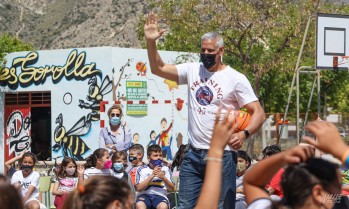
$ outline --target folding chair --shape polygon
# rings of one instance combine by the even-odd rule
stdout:
[[[175,187],[174,186],[174,191],[175,201],[176,209],[178,208],[178,192],[179,178],[178,176],[172,176],[172,177],[174,181]]]
[[[41,176],[39,180],[39,192],[43,194],[44,194],[45,200],[45,202],[46,208],[50,209],[50,199],[51,177],[49,176]]]

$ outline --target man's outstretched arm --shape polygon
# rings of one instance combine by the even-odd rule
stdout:
[[[161,58],[157,50],[156,44],[156,40],[159,39],[166,30],[164,29],[163,29],[159,31],[158,28],[158,18],[156,14],[152,12],[148,14],[148,17],[144,25],[144,32],[146,40],[148,56],[151,70],[152,73],[166,79],[174,81],[178,83],[178,74],[177,69],[175,65],[167,64],[164,63]]]

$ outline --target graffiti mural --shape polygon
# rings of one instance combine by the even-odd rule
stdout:
[[[158,145],[160,145],[162,149],[162,153],[163,157],[169,160],[172,160],[171,143],[172,145],[172,137],[173,136],[169,135],[169,131],[170,131],[173,125],[173,120],[167,128],[167,122],[166,118],[162,118],[161,121],[161,129],[162,129],[157,138],[159,138],[158,143]]]
[[[77,53],[77,50],[72,50],[68,56],[66,62],[63,66],[55,65],[47,65],[44,67],[33,67],[34,64],[38,62],[39,56],[37,52],[31,52],[24,57],[18,57],[13,60],[11,67],[6,67],[2,69],[0,77],[1,78],[0,83],[1,86],[7,86],[11,89],[17,89],[19,85],[24,88],[28,87],[33,84],[37,85],[44,84],[46,81],[47,77],[51,76],[53,84],[58,84],[64,76],[68,80],[74,79],[77,80],[84,80],[92,77],[96,75],[101,76],[101,71],[98,69],[96,69],[96,63],[85,64],[86,58],[86,52]],[[17,70],[20,70],[20,72],[17,76]]]
[[[90,131],[91,125],[91,114],[87,115],[87,120],[84,115],[68,132],[63,125],[63,117],[61,113],[56,119],[56,124],[58,124],[54,132],[54,140],[56,144],[52,147],[54,152],[58,152],[62,149],[62,155],[63,157],[67,156],[72,157],[76,160],[83,160],[82,155],[89,151],[90,149],[82,139],[81,136],[85,136]]]
[[[7,108],[5,111],[8,116],[4,116],[6,117],[6,127],[5,131],[6,135],[5,137],[6,139],[6,143],[8,146],[8,156],[12,154],[18,155],[18,154],[24,150],[29,148],[30,147],[31,139],[30,134],[31,124],[31,120],[30,109],[28,108]]]
[[[43,139],[51,141],[47,146],[51,147],[52,158],[60,156],[70,156],[77,160],[81,160],[85,158],[93,151],[99,147],[98,139],[101,128],[110,120],[104,111],[113,104],[120,104],[124,111],[123,124],[130,128],[135,143],[141,144],[146,148],[148,144],[158,144],[162,147],[165,159],[170,162],[181,143],[187,143],[188,109],[187,97],[188,93],[187,86],[179,85],[175,82],[164,79],[151,73],[149,62],[146,50],[114,47],[97,47],[93,48],[87,48],[51,50],[45,50],[30,52],[16,52],[7,55],[4,70],[0,72],[0,85],[7,90],[12,90],[18,92],[51,92],[49,114],[46,125],[50,127],[50,134]],[[34,110],[26,120],[27,114],[12,116],[23,120],[15,125],[12,121],[8,123],[12,128],[7,131],[13,135],[8,134],[4,136],[6,146],[5,155],[24,149],[30,148],[32,139],[36,139],[30,132],[30,117],[34,118]],[[183,57],[180,52],[173,52],[159,51],[165,63],[180,63]],[[21,134],[27,133],[26,137],[22,136],[15,137],[21,126]],[[162,127],[160,122],[164,117],[167,120]],[[109,101],[109,105],[101,105],[104,101]],[[8,119],[5,114],[4,121],[6,126]]]
[[[111,92],[112,90],[112,83],[108,76],[106,76],[103,80],[102,85],[98,86],[96,77],[91,78],[88,82],[89,87],[88,94],[86,98],[87,102],[83,100],[79,100],[79,106],[82,110],[84,108],[86,109],[90,109],[91,111],[92,121],[99,121],[100,119],[100,103],[103,99],[103,96]]]

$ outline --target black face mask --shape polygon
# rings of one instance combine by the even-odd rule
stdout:
[[[215,60],[217,54],[202,54],[201,52],[200,57],[200,58],[205,68],[208,69],[212,68],[215,64],[216,65],[217,62]]]
[[[131,161],[131,163],[136,160],[137,160],[137,157],[133,156],[129,156],[128,159],[130,163]]]
[[[32,170],[34,166],[26,165],[21,165],[21,169],[25,170],[26,171],[31,171]]]

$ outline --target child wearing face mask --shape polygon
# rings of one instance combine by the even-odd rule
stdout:
[[[114,174],[112,170],[111,169],[112,165],[112,161],[110,158],[109,152],[105,149],[103,148],[99,148],[94,151],[90,156],[86,158],[85,170],[84,173],[84,179],[87,179],[92,176],[99,175],[108,175],[112,176]]]
[[[174,191],[174,182],[172,178],[172,174],[170,170],[167,166],[162,165],[163,160],[162,155],[162,148],[158,145],[152,145],[148,147],[147,152],[149,164],[142,166],[137,169],[136,184],[136,190],[139,192],[136,199],[136,209],[151,208],[169,208],[169,201],[167,197],[167,191]]]
[[[243,179],[246,171],[247,171],[251,164],[251,159],[245,151],[241,150],[237,151],[238,159],[236,168],[237,172],[236,177],[236,194],[235,209],[246,209],[247,207],[247,205],[245,201],[245,193],[243,187]]]
[[[57,176],[56,182],[55,182],[52,190],[52,194],[56,196],[54,201],[54,205],[55,205],[57,209],[61,208],[66,198],[68,193],[69,193],[77,187],[78,183],[83,181],[83,177],[84,169],[82,166],[77,167],[77,165],[74,159],[70,157],[65,157],[61,163],[58,175]]]
[[[125,169],[127,166],[127,153],[124,151],[117,151],[117,152],[113,154],[112,159],[113,164],[112,169],[114,172],[114,176],[128,183],[129,186],[131,190],[131,194],[133,195],[133,198],[135,198],[135,189],[130,176],[125,170]]]
[[[39,181],[40,175],[37,171],[33,171],[33,169],[37,160],[35,154],[28,152],[24,153],[20,161],[20,168],[21,170],[15,172],[12,177],[11,182],[12,185],[20,191],[22,197],[22,201],[25,208],[40,208],[40,203],[38,199],[39,193]]]
[[[143,160],[144,152],[144,147],[140,144],[133,144],[129,149],[129,157],[128,159],[131,164],[132,164],[132,168],[129,172],[132,182],[135,187],[136,184],[136,176],[138,167],[145,165],[142,160]]]

